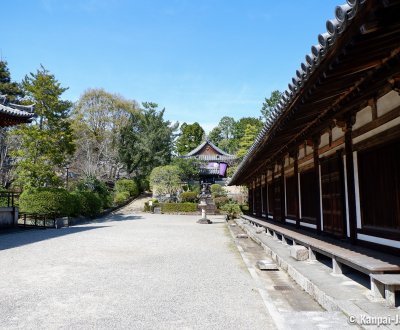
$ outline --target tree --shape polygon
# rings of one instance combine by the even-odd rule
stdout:
[[[282,94],[280,91],[276,90],[272,92],[269,98],[265,98],[261,109],[261,113],[265,120],[270,116],[272,111],[279,101],[282,95]]]
[[[223,140],[222,133],[221,129],[217,126],[218,127],[213,128],[210,132],[208,136],[208,140],[215,144],[215,145],[219,147],[219,143]]]
[[[233,137],[234,128],[235,126],[235,122],[234,118],[227,116],[225,116],[220,119],[218,126],[221,131],[222,137],[225,139],[229,139]]]
[[[189,158],[181,158],[177,157],[172,159],[171,165],[177,166],[180,170],[181,171],[181,175],[180,176],[182,181],[195,181],[199,180],[199,173],[200,163],[197,159]]]
[[[35,73],[31,73],[24,78],[22,85],[25,92],[27,101],[35,104],[35,112],[37,116],[31,125],[23,126],[16,130],[15,134],[21,138],[21,149],[13,151],[18,160],[16,170],[18,178],[18,183],[23,186],[41,187],[46,186],[58,186],[61,182],[58,173],[63,172],[63,167],[68,157],[72,155],[75,148],[72,131],[69,118],[72,102],[61,100],[61,96],[67,89],[62,86],[50,72],[42,66]]]
[[[0,170],[1,168],[0,177],[0,186],[8,186],[10,182],[11,178],[11,170],[9,152],[10,148],[17,149],[19,140],[14,138],[10,133],[11,128],[7,127],[0,127]],[[0,95],[6,95],[7,101],[14,102],[18,102],[20,98],[24,95],[22,90],[20,84],[11,81],[11,76],[9,70],[5,61],[0,61]]]
[[[131,113],[128,123],[122,128],[118,145],[118,149],[120,160],[125,166],[128,172],[140,178],[147,177],[154,167],[170,164],[173,145],[174,133],[177,129],[178,124],[172,125],[170,121],[166,121],[163,117],[165,110],[157,111],[157,103],[145,102],[142,110]]]
[[[239,144],[239,148],[237,152],[237,155],[239,158],[243,158],[247,152],[254,142],[255,138],[257,137],[258,131],[257,127],[247,123],[246,128],[243,137],[240,139]]]
[[[23,90],[21,88],[20,84],[11,81],[11,76],[9,70],[7,66],[7,62],[5,61],[0,60],[0,95],[6,95],[9,102],[15,102],[20,98],[24,96]]]
[[[199,145],[202,141],[205,135],[203,128],[196,122],[192,124],[188,124],[184,123],[180,127],[181,133],[176,142],[176,147],[177,151],[181,156],[188,153]]]
[[[167,194],[174,195],[180,190],[181,186],[181,171],[178,166],[170,165],[160,166],[153,169],[150,175],[150,186],[155,196],[163,195]]]
[[[77,149],[71,167],[76,171],[81,173],[87,177],[94,177],[112,180],[119,176],[119,172],[123,167],[118,156],[118,143],[122,126],[127,125],[131,113],[137,110],[138,106],[135,101],[129,101],[118,95],[109,93],[102,89],[88,89],[80,98],[74,108],[73,117],[73,122],[74,134],[77,141]]]

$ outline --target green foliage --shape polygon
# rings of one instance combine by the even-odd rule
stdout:
[[[98,193],[91,191],[75,191],[77,192],[73,192],[76,194],[80,201],[81,207],[80,214],[86,216],[93,217],[97,215],[101,212],[102,208],[103,202],[101,198],[98,194]]]
[[[213,184],[210,186],[210,190],[212,194],[213,199],[214,198],[219,197],[226,196],[226,192],[224,188],[221,185],[217,184]]]
[[[7,97],[7,101],[15,103],[19,98],[23,97],[24,94],[19,84],[11,81],[11,76],[6,61],[0,60],[0,95],[6,95]]]
[[[231,165],[233,166],[229,166],[227,170],[227,175],[228,177],[232,177],[233,175],[236,171],[238,167],[238,165]]]
[[[119,158],[126,167],[127,171],[134,174],[137,178],[144,178],[148,176],[154,167],[160,166],[170,163],[173,144],[174,133],[177,129],[177,125],[172,125],[170,121],[165,121],[163,117],[165,110],[157,111],[158,104],[152,103],[143,103],[143,109],[132,113],[129,120],[128,124],[122,128],[118,145]]]
[[[218,126],[216,127],[214,127],[210,132],[208,136],[208,140],[210,141],[217,146],[219,146],[220,142],[223,140],[222,131],[220,127]]]
[[[139,178],[139,191],[141,192],[150,191],[150,184],[149,179],[145,178],[141,178],[140,180]]]
[[[282,93],[277,90],[276,90],[272,92],[269,98],[265,98],[265,102],[264,100],[261,110],[261,113],[264,118],[265,119],[266,119],[270,116],[272,111],[279,101],[282,95]]]
[[[101,201],[101,207],[104,209],[111,207],[112,203],[112,195],[105,183],[94,177],[86,177],[84,180],[80,181],[77,185],[77,190],[81,192],[91,192],[97,194]]]
[[[237,151],[237,155],[239,158],[243,158],[246,154],[254,142],[257,136],[258,132],[257,127],[248,124],[246,127],[245,133],[239,142],[239,150]]]
[[[196,192],[188,191],[187,192],[183,192],[180,194],[180,198],[182,202],[197,202],[198,200],[198,194]]]
[[[216,197],[214,198],[214,202],[217,208],[220,209],[221,207],[229,202],[229,198],[225,196],[220,196],[222,197]]]
[[[18,178],[18,182],[21,186],[40,187],[51,186],[56,187],[60,185],[60,180],[57,176],[57,170],[62,169],[66,162],[68,157],[72,155],[74,151],[74,147],[72,131],[69,120],[71,102],[61,100],[60,97],[68,89],[62,87],[52,74],[44,68],[42,66],[36,73],[32,73],[24,78],[22,85],[26,94],[27,102],[35,103],[35,113],[37,116],[34,122],[28,126],[24,125],[15,131],[15,135],[21,140],[21,147],[13,152],[13,156],[20,160],[17,164],[16,171]]]
[[[164,213],[177,213],[196,212],[197,210],[197,204],[195,203],[191,203],[188,202],[184,203],[161,203],[161,211]]]
[[[235,202],[231,201],[230,202],[223,205],[220,209],[221,211],[227,215],[229,219],[233,219],[238,217],[241,213],[241,209],[239,205]]]
[[[121,204],[128,200],[130,196],[130,193],[127,191],[119,191],[121,192],[117,192],[114,197],[114,203],[117,205]]]
[[[115,185],[115,191],[118,193],[124,192],[128,192],[129,196],[135,197],[139,195],[139,188],[138,183],[133,180],[125,179],[121,179],[117,181]]]
[[[155,207],[159,207],[160,205],[157,199],[153,198],[149,201],[144,203],[144,212],[153,212]]]
[[[181,177],[181,181],[198,181],[199,179],[199,173],[200,163],[197,159],[185,158],[181,158],[177,157],[172,160],[171,165],[176,165],[174,166],[180,167],[179,168],[181,172],[180,177]]]
[[[80,204],[77,198],[64,189],[50,188],[40,188],[38,189],[26,189],[20,196],[19,204],[21,212],[40,214],[54,214],[58,216],[69,216],[79,214]]]
[[[181,132],[179,137],[176,142],[176,147],[177,151],[180,155],[184,155],[188,153],[192,150],[196,148],[202,141],[205,135],[203,128],[196,122],[192,124],[182,123],[180,130]]]
[[[246,212],[249,211],[249,206],[247,204],[244,204],[240,205],[240,207],[242,212]]]
[[[180,178],[181,174],[181,170],[176,166],[170,165],[163,166],[157,167],[153,169],[150,175],[150,186],[152,190],[155,195],[171,194],[175,194],[179,190],[181,186],[181,180]]]

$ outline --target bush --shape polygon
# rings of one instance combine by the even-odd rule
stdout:
[[[151,200],[147,202],[145,202],[144,207],[144,212],[153,212],[155,207],[159,207],[160,205],[157,199],[153,198]],[[150,207],[150,201],[152,202],[152,204]]]
[[[249,206],[247,204],[244,204],[240,205],[240,207],[242,212],[246,212],[249,211]]]
[[[118,193],[128,192],[129,194],[129,196],[135,197],[139,195],[139,188],[138,183],[133,180],[125,179],[121,179],[117,181],[115,185],[115,191]]]
[[[180,198],[182,202],[197,202],[198,200],[197,194],[196,192],[186,191],[188,192],[183,192],[180,194]]]
[[[150,184],[148,179],[140,179],[139,182],[139,188],[140,192],[150,191]]]
[[[38,189],[27,189],[20,195],[19,204],[21,212],[40,214],[53,214],[57,216],[65,216],[76,215],[79,211],[80,207],[79,202],[74,196],[65,189],[49,188],[42,188]]]
[[[227,195],[226,191],[224,189],[221,185],[217,184],[213,184],[210,186],[210,190],[212,194],[213,198],[225,196]]]
[[[192,212],[196,212],[197,210],[197,204],[195,203],[191,203],[188,202],[184,203],[162,203],[161,206],[161,211],[164,213],[179,213]]]
[[[90,191],[76,191],[75,193],[80,202],[81,209],[80,212],[83,215],[92,217],[97,215],[101,212],[103,204],[102,200],[98,193],[97,193]]]
[[[218,197],[214,198],[214,202],[217,208],[220,209],[221,207],[229,202],[229,198],[225,196],[221,196],[223,197]]]
[[[121,192],[117,192],[114,197],[114,203],[117,205],[121,204],[128,200],[130,197],[130,193],[127,191],[123,191]]]
[[[101,207],[104,209],[111,207],[113,199],[112,200],[112,195],[109,190],[106,184],[103,182],[94,177],[88,177],[78,183],[77,186],[77,190],[82,192],[86,191],[96,193],[100,199],[101,203],[102,203]]]
[[[233,202],[229,202],[221,207],[221,211],[227,215],[228,217],[228,219],[232,219],[236,218],[241,214],[241,210],[239,205],[237,203]]]

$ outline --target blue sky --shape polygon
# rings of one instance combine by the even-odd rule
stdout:
[[[100,0],[15,0],[2,2],[2,37],[0,43],[1,57],[7,61],[13,80],[20,81],[27,73],[35,71],[42,64],[53,73],[63,86],[70,87],[64,97],[75,102],[87,88],[101,88],[139,102],[152,101],[166,108],[166,119],[191,123],[197,120],[207,131],[217,124],[222,116],[231,116],[237,119],[244,116],[259,116],[263,99],[276,89],[284,90],[313,44],[317,43],[317,35],[325,31],[325,21],[334,17],[334,7],[344,2],[328,0],[294,0],[282,1],[260,0]]]

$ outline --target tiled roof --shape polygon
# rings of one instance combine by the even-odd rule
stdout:
[[[228,161],[235,160],[236,158],[236,156],[232,155],[196,155],[192,156],[182,156],[185,158],[189,158],[198,159],[204,161],[213,161],[220,162],[225,160],[226,161],[230,160]]]
[[[347,0],[347,3],[336,7],[335,12],[335,18],[327,21],[326,24],[327,31],[318,36],[318,44],[311,46],[311,52],[305,56],[305,61],[300,66],[295,75],[289,83],[288,88],[282,95],[280,100],[273,110],[266,123],[245,156],[232,178],[231,182],[236,181],[247,163],[256,152],[267,136],[273,131],[274,127],[278,120],[289,108],[292,103],[305,83],[313,74],[315,70],[337,42],[344,31],[357,14],[364,7],[367,0]]]
[[[6,96],[2,95],[0,95],[0,114],[3,114],[11,117],[26,118],[32,118],[34,115],[33,111],[34,107],[33,105],[27,106],[19,105],[11,103],[7,103],[6,100]]]
[[[217,147],[217,146],[207,139],[206,140],[194,149],[184,156],[184,157],[193,156],[203,148],[206,144],[210,145],[213,149],[222,155],[226,156],[235,157],[234,155],[231,155],[227,153],[221,149]]]

